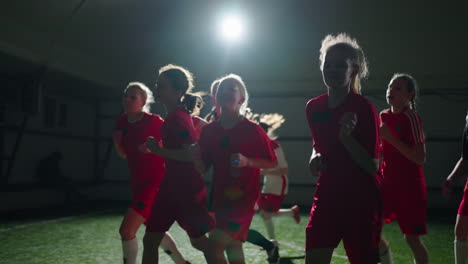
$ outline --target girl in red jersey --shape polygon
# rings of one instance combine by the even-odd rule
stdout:
[[[258,198],[260,190],[260,168],[271,168],[276,166],[276,158],[270,144],[269,138],[260,126],[244,117],[248,96],[246,88],[241,78],[233,73],[221,79],[216,96],[216,101],[221,110],[221,115],[218,120],[213,121],[204,127],[199,142],[201,153],[201,159],[206,168],[212,165],[214,172],[214,189],[213,210],[216,216],[216,227],[210,234],[210,241],[212,241],[213,261],[218,264],[227,263],[223,253],[226,251],[230,263],[244,263],[242,244],[247,238],[251,221],[255,213],[255,204]]]
[[[380,134],[382,139],[383,157],[382,169],[384,178],[383,185],[383,198],[384,218],[386,223],[390,223],[394,219],[398,220],[399,225],[410,248],[417,264],[428,263],[429,259],[427,250],[419,236],[427,234],[426,219],[426,206],[427,198],[426,185],[422,165],[425,160],[425,139],[421,119],[415,110],[415,102],[417,87],[415,79],[408,74],[395,74],[390,81],[387,91],[387,101],[391,108],[381,111],[380,116],[381,123]],[[380,252],[382,263],[392,263],[389,245],[382,236],[380,244]]]
[[[260,215],[262,218],[266,227],[269,237],[274,240],[276,239],[272,218],[277,216],[286,215],[292,217],[296,223],[300,223],[300,216],[299,214],[300,208],[296,205],[291,208],[285,209],[281,209],[281,205],[288,191],[288,166],[282,147],[276,140],[275,130],[280,127],[285,120],[282,115],[275,113],[273,114],[262,114],[258,116],[260,126],[264,129],[271,140],[271,143],[278,161],[278,166],[274,168],[261,170],[261,174],[264,175],[263,187],[258,202],[258,206],[260,210]]]
[[[117,150],[120,156],[127,159],[130,172],[133,197],[133,201],[120,226],[120,233],[122,241],[124,259],[124,263],[131,264],[136,263],[138,248],[138,243],[136,239],[136,232],[149,216],[152,205],[157,193],[165,168],[163,158],[150,153],[144,145],[146,138],[150,136],[160,139],[160,129],[163,121],[160,116],[149,113],[150,108],[150,104],[154,102],[153,94],[144,84],[136,82],[132,82],[125,88],[123,101],[125,112],[117,120],[114,135],[114,142]],[[170,252],[173,259],[178,264],[185,263],[173,240],[169,234],[165,234],[161,246],[166,252]]]
[[[454,244],[455,264],[465,264],[468,260],[468,181],[465,186],[463,198],[459,207],[455,227],[455,239]],[[468,113],[466,117],[466,122],[462,138],[462,150],[461,157],[448,177],[442,186],[444,196],[448,196],[450,195],[452,183],[457,179],[468,176]]]
[[[158,263],[158,253],[157,249],[165,233],[175,221],[186,231],[193,246],[204,253],[209,263],[208,254],[208,238],[204,235],[215,226],[214,218],[208,213],[206,206],[206,190],[204,182],[201,176],[196,170],[191,161],[183,155],[179,155],[186,146],[194,143],[197,138],[192,119],[190,115],[199,104],[201,98],[189,93],[193,87],[193,76],[189,71],[182,67],[174,65],[168,65],[160,68],[156,91],[158,100],[164,105],[168,113],[161,129],[162,148],[156,138],[147,138],[146,146],[154,153],[165,157],[166,169],[158,194],[152,208],[150,217],[147,222],[147,227],[144,239],[143,263],[151,264]]]
[[[306,263],[330,263],[333,251],[342,239],[350,263],[369,264],[378,262],[378,245],[381,227],[381,195],[380,191],[381,177],[378,173],[379,137],[377,113],[374,106],[360,94],[360,78],[367,76],[367,64],[362,50],[356,41],[343,33],[336,36],[328,35],[322,42],[320,58],[323,80],[328,89],[328,93],[310,100],[305,107],[313,143],[313,150],[309,165],[311,174],[319,177],[308,224],[306,230]]]

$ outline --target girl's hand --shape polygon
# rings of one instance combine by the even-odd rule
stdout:
[[[151,136],[147,138],[145,144],[144,144],[148,150],[149,149],[152,153],[156,154],[160,151],[162,147],[161,148],[161,143],[153,137]]]
[[[350,135],[354,130],[357,124],[357,117],[356,113],[352,112],[348,112],[344,113],[339,122],[339,123],[341,126],[339,132],[339,137],[342,138]]]
[[[317,153],[314,158],[312,158],[309,162],[309,169],[313,177],[319,177],[319,173],[324,170],[326,169],[326,167],[323,162],[323,158],[320,153]]]
[[[148,154],[152,152],[144,145],[146,144],[142,144],[138,146],[138,150],[143,153],[146,154]]]
[[[380,135],[381,138],[387,141],[393,137],[393,135],[392,133],[386,124],[382,123],[379,129]]]
[[[249,159],[240,153],[234,153],[233,155],[232,153],[230,160],[232,168],[233,167],[241,168],[243,167],[247,167]]]

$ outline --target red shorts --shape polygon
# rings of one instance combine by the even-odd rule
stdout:
[[[281,207],[283,201],[285,197],[285,195],[265,194],[262,193],[258,201],[258,205],[260,209],[269,212],[274,213],[278,212]]]
[[[467,186],[468,188],[468,181],[467,184],[466,184],[463,197],[459,207],[458,212],[459,215],[468,216],[468,191]]]
[[[427,202],[424,195],[418,195],[417,192],[403,191],[402,190],[396,191],[392,191],[384,188],[383,202],[384,212],[383,214],[385,223],[390,223],[394,220],[397,220],[403,234],[412,235],[422,235],[427,234],[426,218],[427,212],[426,213]]]
[[[197,195],[178,195],[168,188],[164,189],[160,189],[152,208],[151,214],[147,222],[147,232],[154,232],[163,233],[169,230],[175,220],[184,229],[191,238],[196,238],[202,236],[214,228],[216,223],[214,215],[208,212],[206,205],[206,193]]]
[[[336,248],[342,239],[349,260],[351,264],[357,263],[362,264],[376,264],[379,260],[379,252],[378,248],[382,226],[381,211],[375,206],[351,209],[341,207],[323,206],[314,202],[311,211],[308,224],[306,228],[306,250],[325,248]]]
[[[158,191],[159,186],[155,185],[151,186],[150,184],[150,186],[135,188],[133,191],[133,199],[131,204],[130,207],[135,211],[146,219],[148,219],[150,215],[153,204]]]
[[[251,222],[253,215],[252,216],[252,217],[248,223],[246,223],[240,224],[217,216],[216,221],[216,227],[226,233],[230,236],[235,240],[238,240],[244,242],[248,239],[247,238]]]

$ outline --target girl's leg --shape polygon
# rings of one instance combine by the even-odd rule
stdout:
[[[306,254],[305,263],[308,264],[328,264],[331,262],[332,254],[333,254],[334,248],[319,248],[317,249],[312,249],[306,250]]]
[[[143,244],[144,248],[143,253],[143,257],[142,264],[157,264],[159,259],[159,254],[158,249],[165,234],[166,233],[150,232],[146,232],[143,239]]]
[[[262,218],[264,223],[267,230],[268,236],[269,238],[275,240],[275,230],[274,225],[272,219],[272,213],[267,212],[263,210],[260,210],[260,215]]]
[[[405,239],[413,253],[414,259],[415,257],[415,263],[418,264],[425,264],[429,263],[429,258],[428,251],[421,239],[422,238],[418,235],[405,235]]]
[[[138,251],[138,242],[136,238],[136,234],[140,226],[145,222],[145,218],[138,213],[133,209],[129,208],[126,215],[122,221],[119,231],[122,240],[123,256],[123,263],[131,264],[135,264],[137,259]]]
[[[190,238],[190,241],[193,247],[203,252],[206,260],[207,260],[208,263],[210,263],[212,256],[211,242],[206,235],[203,235],[203,236],[196,238]]]
[[[392,264],[392,260],[390,247],[388,243],[382,235],[379,244],[379,253],[381,264]]]
[[[238,240],[232,240],[231,242],[226,249],[227,256],[230,264],[245,264],[244,255],[243,253],[242,242]]]
[[[210,249],[208,253],[207,263],[210,264],[227,264],[227,262],[224,256],[224,252],[228,246],[233,240],[230,236],[221,230],[216,228],[209,235]]]
[[[162,240],[160,245],[166,254],[167,253],[176,264],[182,264],[186,263],[186,261],[183,257],[178,249],[176,244],[169,232],[166,232]]]
[[[457,215],[457,217],[455,227],[455,239],[454,243],[455,259],[455,263],[458,264],[463,264],[467,263],[468,257],[468,216],[461,215]]]

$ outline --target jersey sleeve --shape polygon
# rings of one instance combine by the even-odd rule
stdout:
[[[380,151],[379,150],[380,141],[379,132],[379,118],[376,110],[374,106],[370,102],[366,101],[361,107],[358,113],[357,120],[357,125],[356,130],[358,137],[357,139],[368,152],[372,158],[377,159],[379,158]]]
[[[271,145],[271,140],[263,129],[258,125],[256,125],[255,128],[257,136],[257,138],[255,142],[257,144],[256,147],[258,151],[257,156],[258,154],[258,158],[267,159],[265,160],[274,161],[278,160],[273,149]]]
[[[408,139],[412,145],[421,144],[425,143],[425,138],[423,129],[422,125],[422,121],[420,117],[416,112],[411,110],[404,113],[408,119],[409,127],[408,131],[409,135],[408,134]]]
[[[126,118],[125,114],[122,114],[116,119],[115,124],[114,130],[116,131],[121,130],[125,127],[126,122]]]
[[[168,141],[169,139],[168,145],[178,148],[184,145],[191,144],[196,141],[196,136],[192,120],[188,114],[185,116],[181,114],[173,117],[168,125],[168,135],[169,133]]]
[[[312,139],[312,144],[313,148],[315,146],[315,142],[313,132],[312,111],[313,113],[312,106],[313,102],[311,99],[306,105],[306,117],[309,127],[310,132]]]
[[[159,116],[158,115],[154,115],[150,122],[150,128],[151,130],[149,134],[159,141],[160,139],[161,141],[161,132],[160,134],[161,128],[164,122],[162,118]]]

